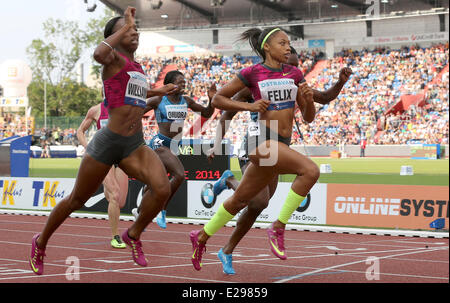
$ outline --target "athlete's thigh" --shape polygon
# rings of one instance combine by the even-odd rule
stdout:
[[[116,182],[117,182],[118,187],[117,187],[119,192],[118,195],[118,203],[120,208],[122,208],[125,204],[128,192],[128,183],[129,185],[128,175],[122,170],[118,167],[113,167]]]
[[[269,142],[271,151],[276,150],[277,154],[276,157],[277,161],[273,166],[274,170],[279,174],[295,174],[300,175],[304,173],[308,170],[312,168],[317,166],[312,160],[298,152],[294,150],[285,144],[271,140]]]
[[[146,145],[142,145],[132,152],[128,157],[124,159],[119,163],[119,167],[129,176],[133,177],[142,182],[148,185],[151,184],[152,188],[164,187],[168,185],[168,181],[166,169],[160,159],[155,152]]]
[[[163,147],[161,147],[155,150],[155,151],[163,163],[168,173],[172,175],[176,174],[181,175],[185,174],[184,173],[184,167],[182,163],[178,157],[171,152],[169,148]]]
[[[105,177],[103,181],[104,192],[107,199],[108,199],[110,194],[111,196],[116,189],[117,191],[117,186],[118,186],[115,175],[114,168],[115,167],[111,167],[108,173]]]
[[[266,188],[266,187],[273,178],[275,173],[272,167],[258,166],[251,162],[247,167],[241,180],[238,187],[235,192],[235,196],[240,200],[245,201],[249,201],[257,195],[261,191]]]
[[[250,160],[246,160],[248,161],[243,165],[239,168],[241,168],[241,171],[243,174],[250,163]]]
[[[96,160],[87,154],[85,154],[81,162],[75,183],[71,196],[71,198],[86,202],[95,192],[99,187],[110,169],[110,166]]]
[[[268,186],[269,194],[269,198],[272,198],[276,190],[278,185],[278,180],[279,176],[278,174],[274,176],[274,177],[271,181]]]
[[[269,200],[272,195],[271,191],[271,187],[273,182],[273,179],[269,184],[269,185],[263,188],[252,200],[252,202],[255,202],[260,203],[263,205],[267,205],[268,200]],[[249,159],[241,168],[242,173],[244,174],[246,169],[250,165],[251,161]],[[275,176],[274,178],[277,182],[277,177],[279,176]]]

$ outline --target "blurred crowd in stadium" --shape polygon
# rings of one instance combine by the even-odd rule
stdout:
[[[29,117],[28,120],[28,126],[26,119],[23,115],[15,113],[5,113],[0,116],[0,140],[6,138],[16,135],[21,136],[25,136],[29,134],[33,134],[37,140],[32,140],[41,146],[48,145],[75,145],[78,143],[76,139],[76,129],[71,128],[67,129],[62,129],[58,127],[44,129],[46,128],[36,129],[32,132],[33,122],[33,118]]]
[[[370,144],[406,144],[412,140],[417,140],[427,143],[448,144],[448,99],[449,81],[448,72],[439,74],[448,64],[449,54],[448,43],[425,48],[417,46],[405,47],[398,50],[383,48],[372,50],[354,51],[350,49],[343,50],[327,61],[325,68],[310,83],[314,89],[326,90],[336,82],[340,69],[345,66],[351,67],[354,73],[336,100],[325,106],[317,105],[318,112],[314,121],[309,124],[302,123],[301,114],[297,111],[296,118],[299,123],[301,132],[294,126],[292,144],[320,145],[359,144],[363,138]],[[170,65],[179,70],[185,75],[186,81],[185,93],[204,106],[208,102],[207,89],[214,82],[219,87],[228,81],[241,69],[260,61],[258,57],[227,57],[210,55],[206,56],[176,57],[168,59],[146,58],[138,58],[147,74],[150,85],[158,85],[164,68]],[[0,139],[16,134],[25,135],[25,118],[19,115],[7,114],[0,117]],[[244,136],[249,115],[246,111],[236,114],[227,136],[234,144],[239,144]],[[401,96],[421,94],[425,92],[424,106],[412,105],[408,110],[385,114],[388,110],[400,100]],[[76,143],[73,129],[63,130],[40,130],[40,136],[62,144]],[[313,69],[316,62],[323,54],[318,51],[310,52],[299,52],[300,69],[306,74]],[[204,131],[194,135],[193,138],[213,139],[215,135],[215,128],[220,117],[218,112],[214,120],[208,121]],[[145,139],[149,140],[157,131],[157,126],[152,120],[144,124]],[[199,116],[189,110],[184,129],[188,130]],[[186,133],[183,137],[193,137]]]
[[[6,138],[11,136],[16,135],[22,136],[27,135],[26,118],[22,115],[10,113],[5,113],[0,116],[0,139]]]
[[[379,49],[359,52],[348,50],[343,51],[328,62],[327,67],[310,84],[318,90],[324,90],[330,87],[337,79],[340,68],[344,65],[350,66],[354,73],[353,77],[348,81],[337,100],[319,109],[315,121],[309,124],[301,124],[301,130],[306,144],[321,145],[335,145],[339,142],[347,144],[358,144],[361,138],[366,138],[369,144],[405,144],[410,140],[423,140],[427,143],[448,144],[448,90],[449,86],[448,73],[443,73],[442,79],[436,79],[441,71],[448,63],[448,45],[440,44],[429,48],[405,47],[400,50]],[[422,92],[425,88],[429,89],[425,98],[426,105],[422,107],[412,105],[407,111],[384,115],[395,103],[400,101],[401,95],[414,95]],[[439,80],[436,84],[429,85],[434,79]],[[299,112],[296,119],[300,119]]]
[[[328,106],[317,106],[318,113],[314,122],[308,125],[301,122],[301,116],[298,111],[296,117],[300,123],[301,136],[294,124],[292,144],[323,145],[352,144],[358,145],[363,137],[370,144],[406,144],[412,140],[416,140],[428,143],[448,144],[448,92],[449,84],[448,73],[443,73],[441,79],[437,79],[441,71],[448,63],[448,44],[439,44],[425,49],[417,46],[405,47],[399,50],[392,50],[383,48],[360,51],[344,50],[328,61],[326,67],[309,83],[318,90],[326,90],[336,82],[340,69],[344,66],[350,66],[354,74],[337,99]],[[259,61],[257,57],[244,58],[234,57],[212,57],[208,59],[196,57],[175,58],[158,65],[176,64],[178,69],[185,74],[187,82],[186,93],[204,105],[208,100],[206,93],[208,85],[213,82],[221,85],[232,77],[238,70]],[[384,115],[404,95],[413,95],[421,93],[426,88],[425,107],[412,105],[408,110]],[[241,111],[232,121],[227,136],[234,144],[239,144],[244,136],[249,114]],[[307,74],[317,60],[313,55],[303,52],[299,54],[300,66]],[[195,138],[213,139],[219,115]],[[185,125],[185,129],[189,129],[198,117],[191,111]],[[145,130],[149,138],[158,130],[153,123]],[[440,80],[432,84],[432,80]]]

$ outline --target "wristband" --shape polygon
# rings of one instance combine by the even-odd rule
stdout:
[[[108,43],[106,41],[102,41],[102,43],[106,45],[110,48],[112,49],[110,50],[114,50],[112,46]]]

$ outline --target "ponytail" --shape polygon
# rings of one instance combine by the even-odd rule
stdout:
[[[267,28],[263,30],[256,28],[252,28],[247,30],[240,35],[239,41],[248,40],[253,51],[258,55],[265,61],[266,57],[264,50],[264,44],[268,42],[271,38],[273,33],[282,29],[274,27],[271,28]]]
[[[254,52],[264,59],[265,59],[265,55],[263,50],[260,49],[260,45],[258,42],[260,34],[261,36],[262,31],[258,28],[252,28],[247,30],[240,35],[240,41],[248,40],[251,47]]]

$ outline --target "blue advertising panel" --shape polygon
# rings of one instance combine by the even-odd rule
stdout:
[[[325,48],[325,40],[321,39],[315,39],[311,40],[308,40],[308,48]]]
[[[29,177],[29,160],[30,156],[31,136],[26,136],[24,137],[20,137],[10,142],[11,177]]]

